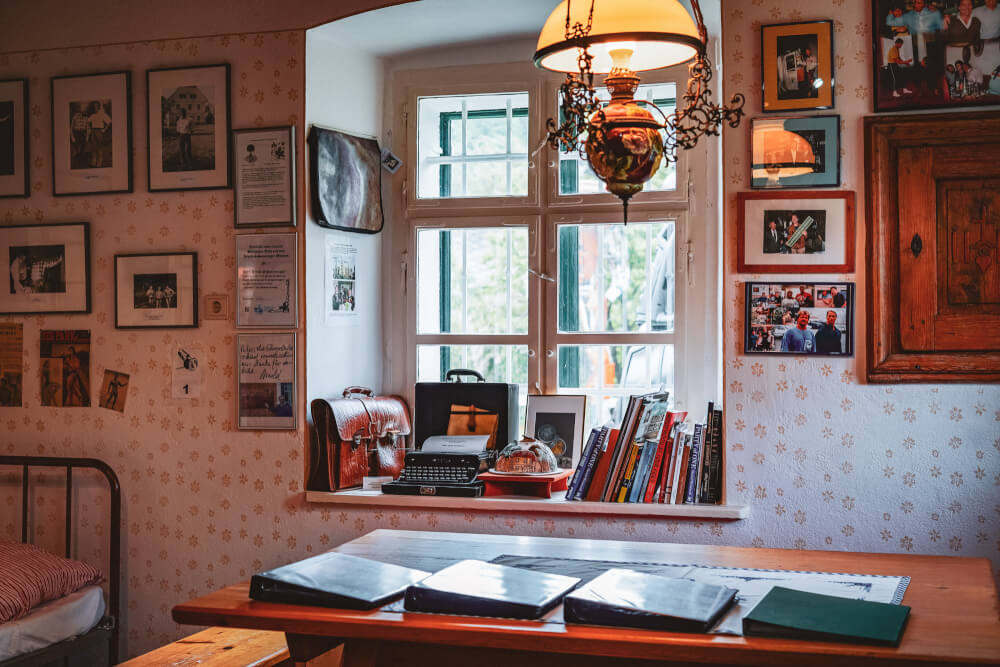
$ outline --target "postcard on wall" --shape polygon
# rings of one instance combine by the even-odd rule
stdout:
[[[0,407],[22,407],[23,380],[23,323],[0,323]]]
[[[352,244],[339,242],[335,238],[327,237],[326,241],[325,318],[328,322],[338,317],[357,315],[358,307],[356,300],[357,258],[358,248]]]
[[[274,334],[242,334],[237,336],[238,358],[238,428],[246,430],[269,429],[296,430],[297,398],[295,392],[296,360],[296,339],[294,333]]]
[[[295,226],[296,220],[295,126],[233,130],[235,227],[278,226]]]
[[[237,311],[237,327],[274,327],[295,328],[297,318],[296,233],[280,234],[243,234],[236,237],[238,306]]]
[[[40,335],[40,372],[41,404],[45,406],[66,407],[90,407],[90,350],[91,332],[87,330],[41,330]]]
[[[129,374],[110,370],[105,370],[99,396],[99,405],[101,407],[123,413],[125,406],[130,377]]]

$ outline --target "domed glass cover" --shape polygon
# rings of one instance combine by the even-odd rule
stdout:
[[[555,456],[549,447],[545,444],[528,438],[508,444],[500,453],[494,467],[494,472],[513,474],[545,474],[559,471],[558,463]]]

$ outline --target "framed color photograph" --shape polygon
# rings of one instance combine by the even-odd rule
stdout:
[[[582,395],[536,395],[532,394],[527,397],[525,432],[531,437],[547,445],[556,457],[560,468],[574,470],[579,460],[583,446],[583,433],[586,397]]]
[[[231,175],[230,148],[230,68],[228,63],[184,68],[147,70],[148,178],[150,191],[229,188]]]
[[[96,193],[124,193],[133,191],[132,170],[131,74],[127,71],[97,74],[54,77],[51,82],[52,156],[53,194],[57,196]]]
[[[737,259],[739,272],[762,273],[849,273],[855,270],[855,194],[851,191],[784,191],[780,192],[742,192],[737,194]]]
[[[872,0],[872,34],[876,112],[988,105],[1000,104],[1000,8],[995,0]]]
[[[7,287],[0,290],[0,314],[90,313],[89,228],[87,223],[67,223],[12,226],[0,228],[0,257],[9,264]]]
[[[276,234],[241,234],[236,236],[237,278],[237,327],[274,327],[295,328],[297,320],[297,280],[296,263],[297,237],[295,233]]]
[[[744,354],[768,353],[829,356],[852,356],[854,352],[854,312],[855,284],[847,282],[803,282],[784,281],[775,283],[759,282],[747,282],[745,293],[745,335]]]
[[[27,197],[30,193],[29,108],[28,79],[0,80],[0,197]]]
[[[235,227],[292,226],[296,225],[296,181],[295,126],[233,130],[233,150],[235,205]]]
[[[197,291],[197,252],[179,252],[177,253],[131,254],[115,255],[115,324],[118,329],[171,327],[176,328],[192,328],[198,326]]]
[[[277,429],[294,430],[297,426],[296,416],[298,412],[297,398],[295,390],[296,376],[296,333],[276,333],[272,334],[242,334],[237,336],[238,374],[238,429],[245,430]]]
[[[812,109],[828,109],[834,107],[834,71],[833,22],[828,20],[761,26],[761,63],[763,112],[782,112]]]
[[[836,187],[840,185],[840,115],[835,115],[802,117],[771,117],[755,118],[751,120],[751,140],[752,150],[751,187],[757,189],[770,189],[821,187]]]

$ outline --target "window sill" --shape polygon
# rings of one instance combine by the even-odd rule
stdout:
[[[386,495],[378,491],[364,490],[352,490],[338,492],[306,491],[306,502],[345,505],[403,508],[442,509],[483,512],[512,512],[524,514],[553,514],[640,517],[645,518],[673,518],[699,520],[739,520],[749,517],[749,505],[666,504],[579,502],[566,502],[563,497],[565,492],[558,492],[548,499],[519,496],[500,496],[473,498],[395,495]]]

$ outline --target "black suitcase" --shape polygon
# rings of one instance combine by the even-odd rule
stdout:
[[[462,369],[447,370],[445,382],[418,382],[415,386],[414,411],[414,445],[417,450],[421,449],[424,442],[431,435],[446,435],[452,405],[474,406],[478,409],[484,409],[499,415],[495,444],[496,450],[501,450],[510,442],[519,439],[520,424],[518,402],[518,384],[484,382],[484,377],[477,371]],[[476,382],[463,382],[458,379],[464,376],[475,377]]]

